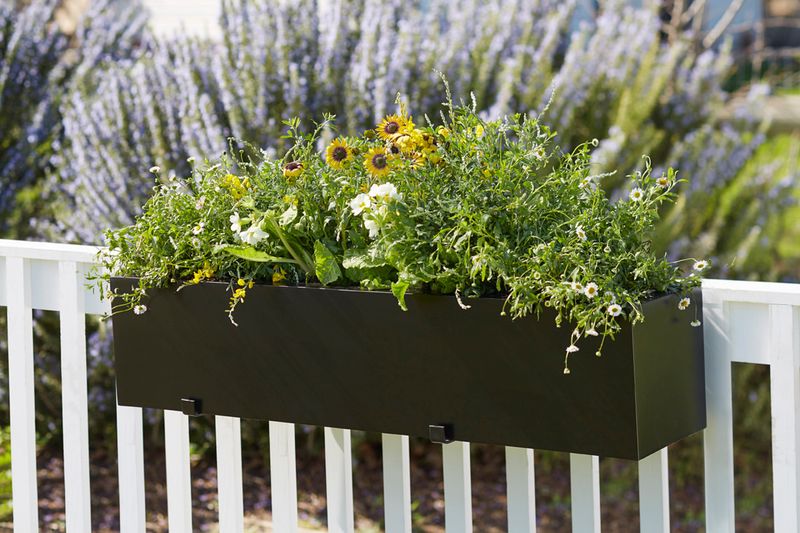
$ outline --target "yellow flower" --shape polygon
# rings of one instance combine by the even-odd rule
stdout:
[[[272,281],[273,285],[280,285],[286,279],[286,275],[284,271],[281,267],[277,267],[272,276]]]
[[[283,168],[283,176],[287,178],[294,178],[298,176],[302,173],[304,168],[303,163],[297,161],[293,161],[286,164]]]
[[[246,281],[244,279],[240,278],[239,278],[237,282],[237,283],[240,287],[244,287],[246,285]]]
[[[212,278],[214,273],[214,269],[210,265],[209,261],[205,261],[203,267],[195,272],[194,271],[193,278],[188,284],[197,284],[206,279]]]
[[[353,152],[345,140],[341,139],[335,139],[328,147],[326,151],[326,162],[332,167],[336,169],[342,169],[353,157]]]
[[[476,137],[481,138],[484,134],[484,130],[483,126],[479,124],[479,125],[475,127],[475,133]]]
[[[438,127],[437,132],[440,136],[444,138],[448,138],[449,137],[451,132],[448,128],[444,127]]]
[[[389,164],[386,151],[383,147],[374,147],[367,152],[364,161],[364,165],[367,171],[374,176],[381,177],[388,175],[389,171]]]
[[[376,132],[383,140],[392,140],[397,136],[402,134],[405,132],[414,128],[414,124],[410,117],[395,114],[385,117],[384,119],[376,128]]]
[[[222,186],[227,189],[232,196],[237,200],[243,197],[250,185],[249,178],[242,180],[237,176],[229,173],[225,175],[222,181]]]

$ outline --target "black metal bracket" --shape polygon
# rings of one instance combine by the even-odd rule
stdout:
[[[453,442],[453,428],[452,424],[431,424],[429,427],[429,438],[432,443],[439,443],[444,444]]]
[[[181,407],[183,414],[190,416],[197,416],[201,415],[201,402],[199,399],[185,398],[181,398]]]

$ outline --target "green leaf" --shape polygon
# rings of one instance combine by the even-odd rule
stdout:
[[[323,285],[327,285],[336,281],[341,277],[341,271],[334,255],[322,242],[316,241],[314,247],[314,257],[316,276]]]
[[[391,287],[391,291],[393,295],[397,298],[399,306],[405,311],[408,311],[405,301],[405,295],[409,287],[409,283],[404,281],[398,281],[392,283]]]
[[[224,252],[239,258],[249,261],[255,262],[278,263],[296,263],[293,259],[279,257],[270,255],[264,252],[257,250],[251,246],[224,245],[215,246],[215,252]]]
[[[281,226],[287,226],[297,218],[298,213],[297,209],[294,205],[290,205],[281,215],[278,221]]]
[[[370,269],[384,266],[387,264],[383,259],[374,257],[368,252],[361,250],[356,250],[348,249],[345,253],[342,265],[346,269]]]

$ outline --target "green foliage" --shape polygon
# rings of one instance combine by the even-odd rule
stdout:
[[[652,251],[649,239],[662,203],[672,198],[677,179],[673,170],[655,179],[645,159],[644,170],[628,177],[632,189],[627,200],[610,202],[592,171],[590,143],[564,154],[553,142],[554,134],[535,117],[517,115],[485,123],[471,106],[446,105],[443,126],[417,127],[402,107],[360,138],[340,137],[329,143],[323,158],[317,151],[322,130],[334,127],[330,118],[310,134],[301,133],[299,120],[288,121],[288,138],[293,144],[283,159],[224,159],[195,170],[188,180],[172,178],[158,186],[134,225],[106,233],[112,251],[102,257],[109,273],[141,277],[140,288],[123,296],[116,310],[146,311],[144,295],[147,288],[194,284],[211,278],[231,282],[231,314],[254,281],[359,285],[365,289],[390,288],[404,310],[406,292],[455,294],[459,305],[467,310],[464,298],[498,296],[505,298],[504,312],[518,318],[550,306],[557,312],[556,324],[567,322],[575,327],[567,354],[576,351],[578,338],[589,335],[613,336],[619,329],[618,316],[641,321],[640,301],[659,293],[684,293],[700,283],[696,272],[706,267],[701,261],[687,274]],[[240,176],[230,173],[235,162]]]
[[[12,488],[11,465],[11,448],[10,427],[0,428],[0,521],[8,519],[12,514]]]

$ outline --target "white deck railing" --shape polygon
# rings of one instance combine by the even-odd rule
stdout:
[[[38,531],[32,312],[33,308],[60,312],[66,524],[68,533],[91,531],[85,315],[107,313],[108,305],[86,286],[85,276],[94,261],[97,249],[92,247],[0,240],[0,306],[8,307],[9,390],[11,422],[13,517],[16,532]],[[704,434],[706,522],[708,532],[735,531],[734,502],[731,362],[761,363],[771,366],[772,432],[775,531],[800,531],[800,464],[798,460],[800,391],[800,285],[709,280],[703,284],[708,412],[708,428]],[[117,424],[121,530],[125,533],[145,531],[145,512],[142,413],[140,408],[117,407]],[[192,532],[192,512],[188,418],[180,412],[165,412],[165,435],[169,529],[174,532]],[[220,532],[243,531],[243,501],[240,420],[217,416],[216,425]],[[297,504],[294,425],[269,422],[273,526],[279,533],[297,530]],[[354,525],[350,431],[325,427],[328,527],[333,532],[352,532]],[[385,519],[387,532],[411,532],[409,441],[406,436],[382,435]],[[469,444],[457,442],[443,445],[446,527],[451,532],[472,531]],[[533,451],[506,447],[508,530],[514,532],[535,532],[536,525]],[[669,532],[668,454],[666,448],[639,463],[640,518],[643,531]],[[600,531],[600,494],[598,457],[570,455],[573,531]]]

